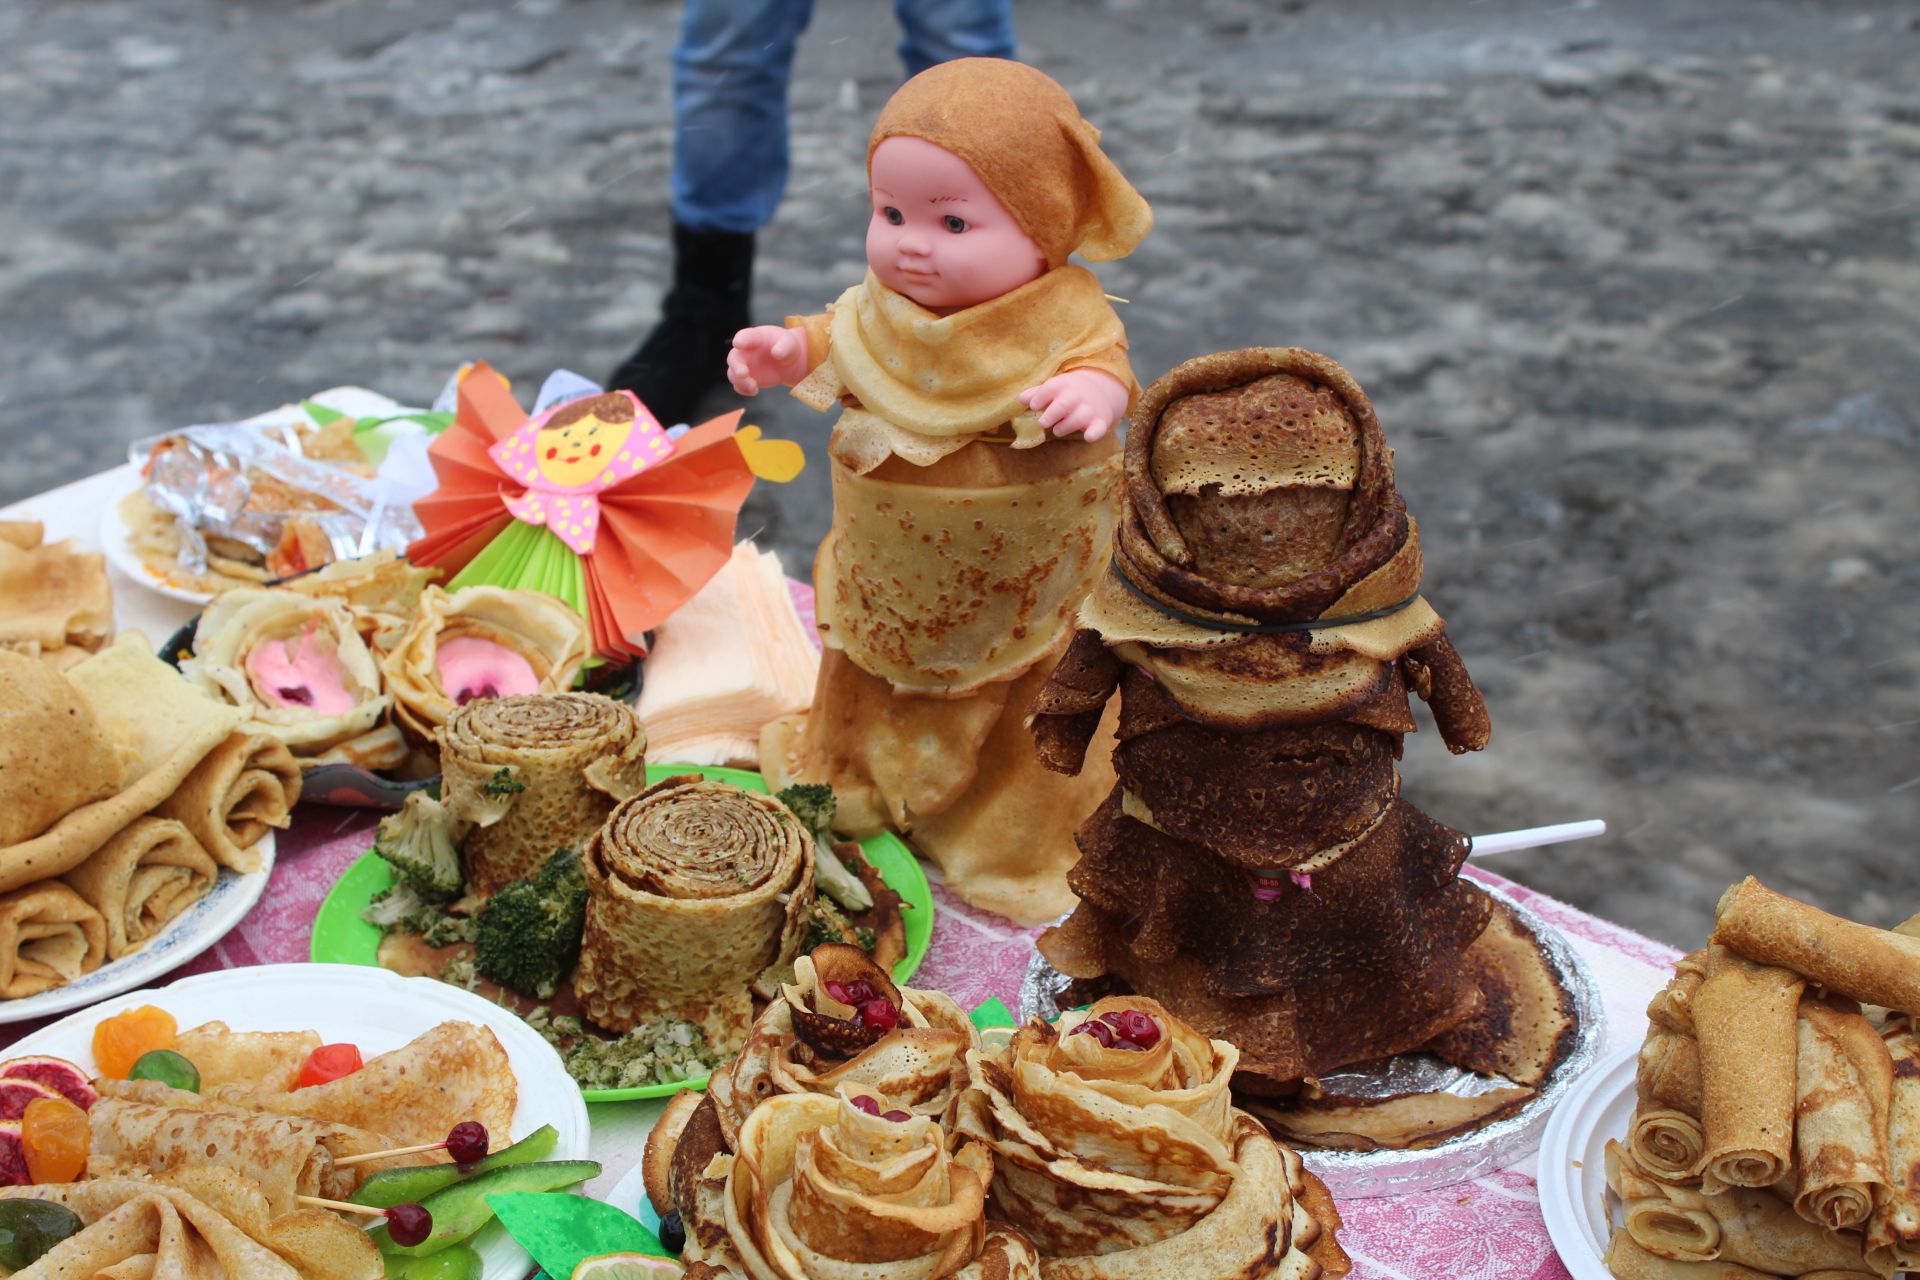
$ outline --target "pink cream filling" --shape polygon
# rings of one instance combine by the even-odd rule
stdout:
[[[477,698],[492,698],[530,694],[538,692],[539,680],[530,664],[523,656],[493,642],[475,637],[456,637],[437,646],[436,664],[442,690],[459,706]]]
[[[279,707],[300,707],[328,717],[350,712],[358,701],[348,687],[346,674],[335,649],[323,643],[311,623],[296,639],[258,644],[246,657],[246,668],[253,684],[265,700]]]

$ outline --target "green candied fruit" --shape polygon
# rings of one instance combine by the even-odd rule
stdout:
[[[154,1080],[174,1088],[193,1093],[199,1093],[201,1082],[199,1072],[190,1060],[173,1050],[157,1049],[145,1053],[135,1062],[128,1075],[129,1080]]]
[[[83,1229],[81,1220],[66,1207],[47,1201],[28,1199],[0,1200],[0,1265],[14,1271],[29,1266],[58,1244]]]

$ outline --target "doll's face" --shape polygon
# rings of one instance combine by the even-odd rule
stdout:
[[[635,427],[632,421],[610,422],[590,414],[559,428],[546,427],[536,437],[536,465],[540,474],[554,484],[572,486],[588,483],[610,464]]]
[[[1047,270],[1044,254],[967,164],[952,153],[920,138],[898,136],[885,139],[874,152],[871,165],[872,214],[866,241],[868,263],[881,283],[928,309],[945,314],[991,300],[1037,278]]]

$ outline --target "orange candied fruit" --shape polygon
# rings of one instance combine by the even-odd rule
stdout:
[[[95,1029],[92,1046],[94,1059],[102,1076],[113,1079],[126,1079],[138,1059],[152,1050],[173,1048],[176,1040],[177,1022],[171,1014],[155,1006],[145,1005],[119,1013],[101,1022]]]
[[[36,1185],[74,1182],[85,1169],[90,1146],[90,1122],[87,1113],[65,1098],[39,1098],[28,1103],[22,1117],[22,1148],[29,1175]]]

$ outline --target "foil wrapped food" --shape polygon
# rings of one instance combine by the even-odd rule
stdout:
[[[1340,1198],[1366,1198],[1418,1193],[1466,1182],[1523,1160],[1537,1149],[1550,1113],[1578,1078],[1594,1065],[1606,1045],[1606,1020],[1600,988],[1586,964],[1557,930],[1501,890],[1481,883],[1479,887],[1510,909],[1539,941],[1547,959],[1570,998],[1575,1024],[1574,1045],[1526,1104],[1516,1112],[1473,1131],[1424,1148],[1363,1151],[1300,1149],[1304,1163]],[[1508,1083],[1448,1064],[1429,1054],[1411,1054],[1322,1076],[1327,1089],[1344,1097],[1387,1099],[1416,1091],[1468,1097],[1508,1087]],[[1053,968],[1037,950],[1031,955],[1018,1000],[1021,1021],[1037,1016],[1051,1021],[1063,1011],[1059,1002],[1073,980]]]

